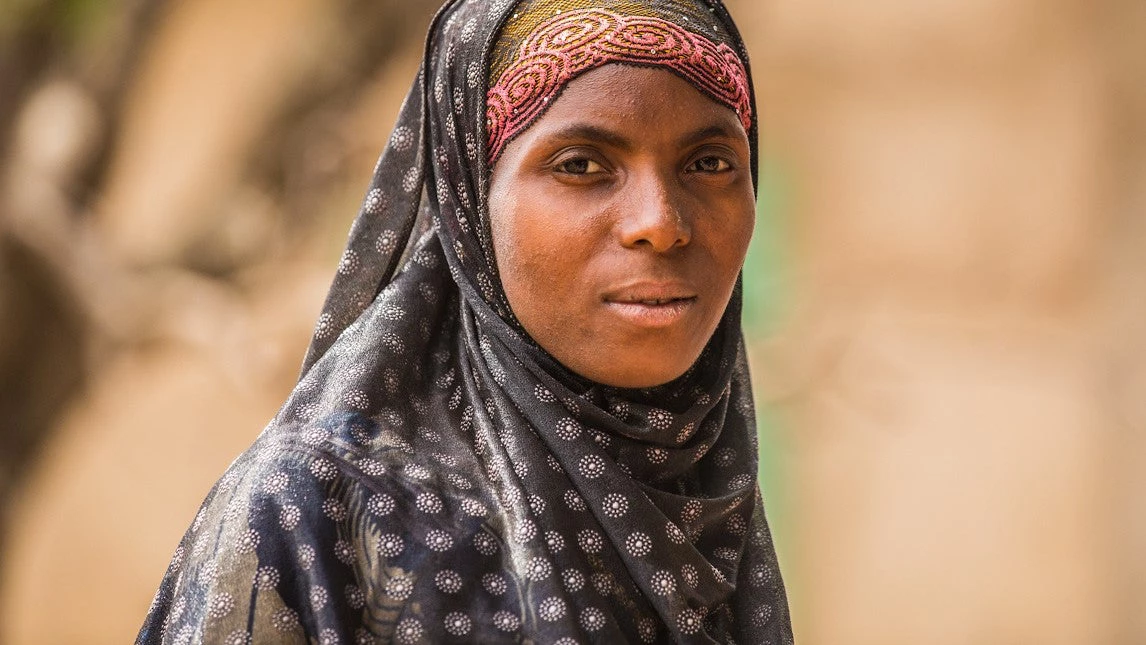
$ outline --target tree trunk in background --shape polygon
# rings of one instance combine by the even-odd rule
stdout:
[[[286,0],[243,2],[185,0],[158,11],[164,0],[122,0],[95,4],[29,0],[32,37],[8,44],[11,22],[0,22],[0,51],[24,52],[24,41],[55,43],[0,62],[1,85],[0,111],[17,117],[0,125],[0,353],[0,548],[0,642],[7,644],[122,643],[133,639],[178,539],[214,479],[253,439],[290,390],[349,223],[417,65],[417,49],[437,0]],[[0,9],[0,19],[20,15],[17,7]],[[78,29],[88,34],[74,42],[63,37]]]
[[[913,4],[894,0],[848,4],[773,0],[758,11],[765,30],[755,54],[769,162],[797,180],[790,214],[795,304],[780,362],[794,381],[784,384],[792,447],[787,543],[781,549],[791,582],[798,642],[815,644],[884,645],[1146,643],[1142,613],[1143,473],[1143,319],[1142,151],[1141,124],[1143,101],[1127,111],[1127,87],[1141,88],[1143,21],[1125,22],[1131,7],[1066,0]],[[1120,411],[1115,392],[1135,413]],[[1126,539],[1133,517],[1138,537]]]

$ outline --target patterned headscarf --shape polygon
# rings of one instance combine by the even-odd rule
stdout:
[[[663,66],[739,113],[752,141],[752,171],[756,168],[755,121],[744,47],[726,10],[715,0],[528,0],[453,0],[439,13],[431,27],[425,57],[353,227],[296,388],[276,418],[215,486],[177,552],[138,642],[231,638],[306,635],[314,642],[574,642],[791,643],[786,600],[757,485],[754,413],[741,330],[739,287],[700,359],[680,379],[640,391],[602,386],[569,371],[540,348],[515,321],[495,268],[487,203],[491,161],[499,148],[532,122],[573,76],[606,62]],[[558,82],[523,91],[512,80],[546,55],[537,40],[591,33],[600,35],[567,52]],[[633,37],[629,47],[613,47],[618,36]],[[528,104],[531,112],[517,121],[511,116]],[[656,37],[671,47],[650,46]]]
[[[488,157],[493,162],[511,139],[530,126],[552,103],[570,80],[585,72],[610,63],[662,67],[673,71],[702,91],[737,112],[747,133],[753,123],[747,70],[736,51],[720,39],[720,27],[695,4],[677,3],[674,18],[685,26],[661,17],[667,10],[652,3],[611,2],[585,6],[560,0],[533,0],[518,7],[502,30],[494,50],[487,101]],[[700,34],[687,27],[702,30]]]

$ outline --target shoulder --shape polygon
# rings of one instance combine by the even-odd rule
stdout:
[[[360,622],[364,606],[383,602],[388,614],[399,616],[408,591],[425,571],[436,570],[443,545],[464,540],[481,531],[490,507],[472,473],[446,472],[432,455],[390,445],[362,451],[338,438],[354,424],[348,421],[337,428],[327,424],[289,433],[267,432],[233,463],[209,494],[176,551],[140,637],[140,642],[177,642],[176,636],[214,642],[253,630],[283,642],[302,635],[321,638],[324,629],[342,631]]]
[[[400,444],[363,449],[340,439],[355,426],[354,419],[304,429],[286,436],[280,433],[265,434],[233,463],[209,494],[184,539],[184,546],[203,553],[203,541],[234,539],[232,544],[218,543],[215,548],[240,552],[271,540],[278,542],[324,542],[361,539],[378,532],[414,534],[424,525],[449,526],[471,533],[487,517],[488,494],[474,469],[458,468],[458,457],[415,450]]]

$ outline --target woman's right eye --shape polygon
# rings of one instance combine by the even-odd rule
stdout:
[[[601,164],[588,158],[581,157],[566,160],[558,163],[556,167],[557,171],[565,174],[578,175],[585,175],[603,172],[604,168]]]

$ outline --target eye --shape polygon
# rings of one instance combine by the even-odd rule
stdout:
[[[565,160],[558,163],[555,167],[558,172],[573,175],[586,175],[604,172],[604,167],[599,163],[586,157],[578,157]]]
[[[718,156],[710,155],[696,160],[689,166],[688,171],[692,172],[713,173],[717,173],[726,171],[732,168],[731,164],[723,158]]]

